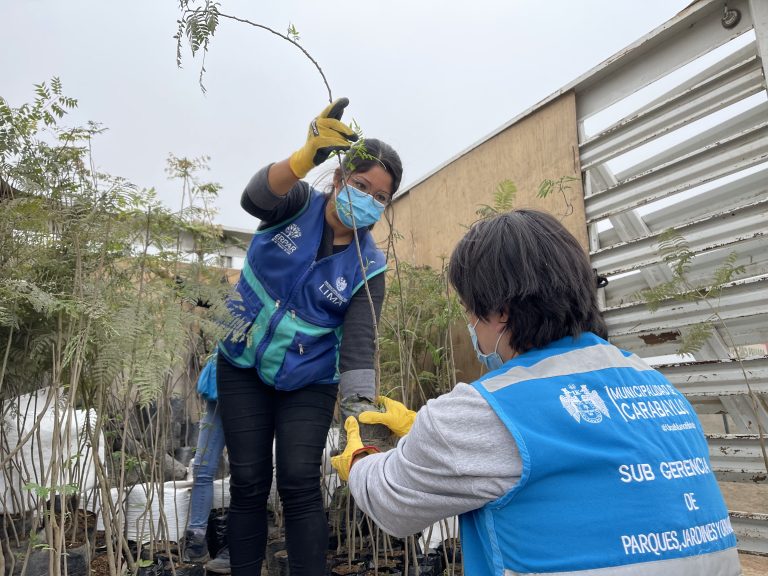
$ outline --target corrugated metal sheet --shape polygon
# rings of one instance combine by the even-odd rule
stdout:
[[[702,220],[712,216],[758,202],[768,196],[768,169],[763,169],[732,182],[728,182],[671,205],[644,213],[643,221],[649,233],[657,233],[672,227],[678,227],[698,220]],[[609,247],[622,241],[614,227],[599,232],[599,247]]]
[[[745,360],[740,363],[736,361],[727,362],[713,361],[683,363],[661,367],[662,373],[691,401],[713,397],[738,394],[747,394],[751,391],[760,394],[768,394],[768,358],[756,358]]]
[[[582,168],[587,170],[592,166],[609,160],[673,130],[732,104],[762,90],[763,80],[760,62],[755,54],[756,49],[753,43],[707,70],[706,75],[700,75],[669,92],[660,99],[584,142],[580,147]]]
[[[579,117],[580,153],[592,265],[611,280],[600,296],[612,343],[646,358],[678,354],[684,335],[704,323],[712,325],[711,337],[693,353],[694,361],[658,367],[684,393],[701,414],[723,414],[723,429],[748,434],[708,433],[712,467],[720,480],[768,483],[768,460],[765,447],[768,437],[768,356],[740,359],[747,349],[764,352],[768,337],[768,107],[765,79],[768,61],[768,1],[748,0],[727,3],[741,12],[741,22],[731,30],[721,25],[722,2],[702,0],[682,12],[680,16],[612,59],[574,86]],[[683,238],[693,257],[683,276],[688,289],[695,288],[701,297],[716,283],[716,272],[733,253],[743,272],[702,300],[665,299],[652,313],[641,292],[674,279],[673,268],[659,252],[661,236],[668,230]],[[730,513],[741,550],[768,554],[768,516],[751,510]],[[593,134],[587,126],[621,108],[623,102],[636,102]],[[752,41],[728,43],[743,33],[753,35]],[[687,73],[685,67],[694,61],[697,72]],[[664,89],[648,86],[663,78]],[[705,54],[707,59],[700,67],[695,61]],[[643,103],[635,93],[650,94]]]
[[[615,186],[585,198],[585,206],[588,223],[686,191],[711,181],[740,171],[768,160],[768,106],[762,106],[753,111],[755,118],[761,118],[761,122],[755,126],[739,132],[729,134],[721,140],[709,143],[702,139],[697,139],[696,144],[701,145],[696,150],[680,157],[667,158],[667,162],[619,181]]]
[[[747,241],[763,239],[764,250],[768,251],[768,239],[765,228],[768,221],[768,197],[751,205],[728,209],[687,225],[672,228],[687,241],[689,249],[699,254],[723,247],[728,246],[738,253],[740,249],[739,245]],[[603,274],[609,275],[622,273],[660,263],[659,248],[659,233],[651,235],[605,249],[595,251],[592,255],[592,264]]]
[[[740,550],[755,554],[768,555],[768,514],[741,512],[731,512],[730,517],[731,523],[738,541]]]
[[[710,448],[710,460],[713,470],[720,480],[730,481],[765,482],[768,478],[765,469],[761,447],[757,435],[727,434],[709,436],[707,440]]]

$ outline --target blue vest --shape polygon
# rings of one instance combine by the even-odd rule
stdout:
[[[305,205],[296,216],[273,227],[256,232],[248,249],[246,261],[236,288],[239,298],[230,300],[228,306],[233,318],[232,331],[219,344],[219,350],[230,363],[241,368],[256,368],[262,381],[281,390],[294,390],[313,383],[335,383],[339,381],[338,356],[344,318],[352,297],[366,280],[386,270],[385,258],[366,229],[358,231],[363,264],[362,269],[354,241],[341,252],[316,260],[325,222],[324,215],[326,196],[312,189]]]
[[[569,337],[521,355],[473,384],[514,436],[524,468],[519,484],[503,497],[461,517],[465,573],[475,576],[579,571],[639,564],[688,557],[686,561],[737,546],[726,507],[710,466],[707,443],[695,412],[685,398],[660,374],[635,355],[622,351],[589,332],[575,341]],[[662,563],[644,565],[636,574],[657,574]]]

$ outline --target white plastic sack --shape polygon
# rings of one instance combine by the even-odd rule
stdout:
[[[336,454],[339,446],[339,428],[335,426],[331,426],[327,435],[325,448],[322,456],[321,475],[321,484],[325,507],[330,506],[334,491],[342,484],[337,473],[331,464],[331,457]]]
[[[109,493],[111,502],[115,509],[115,514],[122,521],[122,525],[118,528],[120,533],[124,533],[125,527],[125,492],[117,488],[111,488]],[[105,518],[110,519],[112,515],[109,505],[102,506],[100,500],[100,492],[96,491],[95,510],[97,514],[96,531],[103,531],[105,528]]]
[[[81,495],[81,505],[92,510],[93,504],[84,501],[85,497],[93,492],[96,482],[94,457],[86,426],[89,420],[92,426],[96,419],[95,411],[72,410],[65,407],[66,399],[62,396],[51,398],[46,410],[48,395],[54,392],[52,388],[44,388],[35,392],[8,400],[3,403],[4,415],[0,432],[0,453],[4,454],[17,448],[20,441],[26,437],[40,418],[39,433],[32,433],[12,460],[0,473],[0,513],[13,514],[35,509],[39,498],[47,499],[52,488],[59,494],[63,491],[71,495]],[[58,478],[49,478],[47,472],[52,466],[52,446],[57,420],[61,423],[58,431],[61,453],[56,456],[56,464],[60,471]],[[98,457],[104,462],[104,436],[99,439]]]
[[[228,508],[230,503],[230,494],[229,490],[230,486],[230,480],[229,476],[224,478],[213,481],[213,498],[212,509]]]
[[[152,540],[162,540],[166,539],[173,542],[179,542],[183,536],[188,520],[191,489],[192,484],[188,482],[167,482],[163,484],[138,484],[129,488],[126,495],[126,537],[130,540],[144,544]]]

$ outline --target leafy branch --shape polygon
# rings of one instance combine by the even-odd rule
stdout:
[[[725,287],[735,281],[739,275],[744,274],[746,270],[745,265],[737,265],[738,256],[737,252],[731,252],[718,266],[709,282],[694,284],[689,278],[690,269],[695,256],[686,239],[674,229],[667,229],[659,236],[658,251],[663,260],[673,273],[671,279],[654,287],[639,292],[635,295],[645,302],[651,312],[655,312],[663,302],[672,300],[701,303],[711,312],[707,319],[681,332],[681,341],[677,352],[682,355],[689,355],[698,352],[715,333],[717,327],[721,328],[727,339],[729,346],[739,365],[755,414],[759,414],[760,402],[751,385],[743,360],[741,352],[725,320],[720,313],[717,303]],[[760,418],[756,418],[759,440],[765,465],[768,471],[768,457]]]
[[[513,208],[517,193],[517,188],[512,180],[506,179],[498,183],[493,196],[493,205],[483,204],[476,210],[476,214],[482,218],[488,218],[503,212],[507,212]]]
[[[684,355],[698,352],[714,333],[716,324],[726,326],[713,301],[719,298],[725,286],[734,281],[736,277],[745,272],[745,266],[735,264],[739,256],[734,252],[730,253],[715,271],[712,280],[705,284],[692,284],[688,277],[694,256],[686,239],[674,229],[668,229],[659,236],[658,249],[659,255],[672,272],[672,278],[656,286],[640,291],[636,296],[645,302],[651,312],[657,311],[661,304],[671,299],[684,302],[700,302],[709,308],[712,313],[705,321],[689,328],[681,333],[682,337],[678,353]],[[734,346],[737,354],[739,349]]]
[[[565,213],[561,216],[566,217],[574,213],[574,207],[570,202],[566,192],[571,190],[569,183],[577,180],[577,178],[570,176],[563,176],[556,180],[550,179],[545,179],[540,185],[537,193],[537,197],[543,199],[553,193],[558,193],[562,195],[566,206]]]
[[[210,0],[205,0],[203,7],[192,7],[196,0],[179,0],[181,16],[177,21],[178,28],[174,38],[177,42],[176,58],[178,67],[182,67],[182,39],[187,38],[193,57],[201,50],[203,54],[201,68],[199,76],[199,82],[202,92],[206,91],[203,81],[205,70],[205,57],[212,39],[218,27],[221,18],[239,22],[264,30],[290,43],[302,52],[314,65],[321,77],[327,90],[329,102],[333,100],[330,86],[321,67],[306,49],[299,44],[300,34],[291,22],[286,33],[282,33],[268,26],[219,11],[220,3]]]

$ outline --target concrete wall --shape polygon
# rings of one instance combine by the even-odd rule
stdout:
[[[394,244],[397,257],[416,265],[427,265],[440,269],[442,258],[449,256],[452,249],[465,232],[467,226],[478,218],[476,211],[482,204],[493,204],[493,196],[497,186],[503,180],[513,180],[518,190],[515,207],[538,208],[556,215],[586,248],[587,242],[577,138],[575,98],[573,93],[568,93],[518,121],[438,170],[406,191],[393,202],[393,228],[397,234]],[[564,176],[574,177],[566,194],[554,193],[543,200],[536,197],[540,184],[546,179],[558,179]],[[384,241],[391,229],[383,222],[373,230],[377,240]]]
[[[502,180],[512,180],[518,188],[514,207],[540,209],[556,215],[587,250],[587,235],[578,151],[575,98],[573,93],[569,92],[510,125],[433,173],[407,190],[392,203],[392,225],[382,222],[374,228],[374,234],[381,247],[386,247],[392,229],[394,253],[398,259],[416,265],[428,265],[440,271],[458,240],[466,233],[466,227],[479,218],[476,212],[482,204],[493,205],[494,192]],[[453,332],[457,377],[458,381],[471,381],[479,375],[479,368],[465,327],[459,324]],[[555,191],[544,199],[536,197],[540,186],[545,179],[558,180],[564,176],[573,177],[564,193]]]

